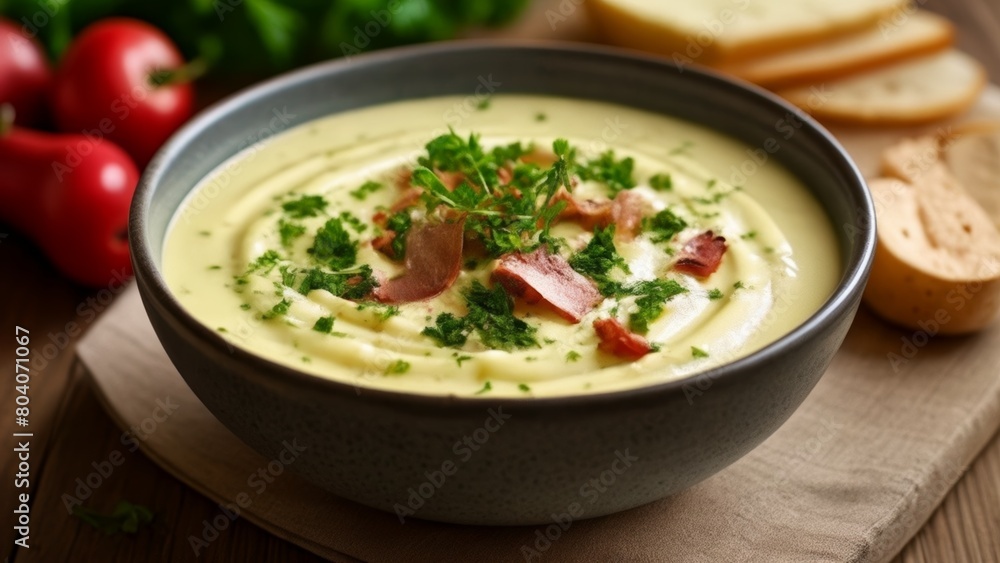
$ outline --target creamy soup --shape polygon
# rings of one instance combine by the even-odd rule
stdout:
[[[165,278],[184,308],[235,346],[296,369],[356,386],[433,395],[542,397],[621,390],[674,380],[742,357],[781,337],[812,315],[831,294],[841,274],[837,243],[827,216],[797,178],[760,150],[686,121],[604,103],[551,97],[502,95],[474,107],[458,96],[415,100],[362,109],[319,119],[251,146],[206,177],[180,208],[169,230],[163,264]]]

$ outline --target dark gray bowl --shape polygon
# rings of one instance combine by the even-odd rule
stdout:
[[[441,44],[383,52],[311,67],[261,84],[208,110],[175,135],[146,169],[132,205],[130,240],[136,276],[143,303],[162,344],[190,387],[219,420],[262,455],[276,459],[287,441],[307,447],[290,468],[319,486],[359,503],[420,518],[458,523],[516,525],[604,515],[642,505],[685,489],[733,463],[773,433],[807,397],[840,346],[856,312],[874,252],[873,205],[860,174],[842,148],[816,123],[764,91],[690,68],[679,69],[667,61],[596,47],[475,43]],[[240,150],[285,107],[288,128],[325,115],[395,100],[451,94],[469,95],[480,77],[493,73],[506,93],[538,93],[601,100],[677,116],[721,131],[757,147],[775,138],[780,162],[806,182],[838,228],[843,276],[833,296],[804,324],[763,350],[693,378],[628,391],[551,399],[509,399],[430,397],[364,389],[305,374],[231,348],[215,331],[186,314],[161,276],[161,252],[168,223],[183,198],[204,175]],[[775,131],[777,124],[792,113],[804,122],[789,141]]]

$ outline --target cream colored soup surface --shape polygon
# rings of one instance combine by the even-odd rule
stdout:
[[[635,388],[677,379],[744,356],[781,337],[813,314],[830,295],[840,275],[837,243],[826,214],[801,184],[765,151],[684,121],[610,104],[551,97],[508,95],[478,105],[456,96],[394,103],[323,118],[256,143],[211,173],[185,202],[170,226],[162,267],[168,283],[190,313],[239,348],[297,369],[357,386],[431,395],[490,396],[559,396]],[[467,264],[449,290],[431,300],[404,304],[394,309],[368,301],[343,299],[321,289],[300,293],[302,271],[318,267],[311,252],[317,231],[333,218],[355,217],[365,224],[361,233],[342,220],[358,249],[357,264],[368,264],[384,280],[400,274],[404,266],[372,248],[377,208],[391,206],[403,191],[398,182],[400,169],[412,169],[429,140],[447,132],[450,124],[463,139],[476,132],[487,149],[517,141],[551,151],[554,139],[567,138],[582,163],[612,149],[616,159],[634,158],[634,188],[654,210],[669,209],[689,225],[668,243],[654,243],[648,231],[615,245],[630,269],[611,272],[622,285],[650,279],[674,279],[688,291],[669,299],[644,336],[657,350],[633,362],[599,350],[593,320],[614,317],[625,325],[637,306],[634,297],[607,298],[578,323],[568,322],[545,307],[515,300],[514,314],[536,329],[534,347],[488,350],[474,330],[462,346],[449,347],[421,333],[443,313],[467,314],[463,291],[476,279],[488,286],[495,260]],[[726,237],[728,248],[717,271],[704,279],[679,272],[671,267],[685,241],[709,229]],[[568,258],[585,246],[593,235],[575,222],[563,221],[554,226],[551,234],[566,241],[561,253]],[[329,205],[314,217],[292,218],[282,205],[306,195],[320,195]],[[599,181],[585,180],[574,188],[575,198],[608,199],[608,188]],[[279,260],[254,272],[251,265],[271,249]],[[670,176],[671,189],[652,189],[650,178]],[[369,194],[349,195],[370,180],[383,185]],[[787,123],[774,136],[794,133]],[[424,206],[417,206],[411,213],[418,221]]]

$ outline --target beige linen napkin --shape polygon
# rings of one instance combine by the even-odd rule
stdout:
[[[337,498],[285,472],[258,495],[247,479],[267,463],[217,422],[186,386],[162,351],[132,286],[79,345],[79,352],[111,414],[123,427],[139,424],[166,398],[179,406],[140,444],[144,452],[171,473],[219,503],[234,503],[241,492],[252,497],[242,516],[276,534],[321,555],[336,559],[354,558],[373,561],[525,561],[526,546],[543,556],[532,561],[881,561],[894,555],[923,523],[1000,424],[1000,329],[965,338],[931,340],[894,371],[886,355],[904,353],[901,338],[924,341],[884,325],[862,310],[836,360],[806,402],[778,432],[738,463],[680,495],[617,515],[574,523],[554,541],[538,540],[545,527],[489,528],[455,526],[410,520],[402,526],[396,517]],[[200,528],[186,532],[200,537]]]
[[[81,342],[78,351],[110,413],[123,428],[141,423],[167,398],[179,406],[140,444],[144,452],[168,471],[217,502],[231,504],[243,495],[251,501],[241,515],[271,532],[325,557],[339,560],[400,561],[594,561],[881,561],[891,558],[920,527],[1000,424],[1000,326],[969,338],[928,338],[886,326],[863,309],[829,370],[793,417],[761,446],[719,474],[674,497],[616,515],[574,523],[554,540],[543,539],[545,527],[494,528],[453,526],[409,519],[402,526],[396,517],[341,500],[285,472],[260,492],[247,479],[268,464],[215,420],[177,374],[156,339],[133,287],[127,291]],[[900,136],[900,131],[880,135],[838,134],[869,173],[882,146]],[[1000,95],[992,89],[976,111],[983,115],[1000,115]],[[200,528],[182,532],[199,537]]]

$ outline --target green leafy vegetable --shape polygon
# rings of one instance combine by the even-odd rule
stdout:
[[[380,190],[385,186],[379,182],[371,181],[367,181],[358,188],[349,192],[350,195],[354,198],[361,201],[365,200],[367,196]]]
[[[279,232],[281,243],[284,248],[289,248],[294,242],[298,238],[305,234],[306,229],[303,225],[286,220],[283,218],[279,220]]]
[[[403,210],[392,215],[386,220],[386,228],[395,232],[395,236],[390,244],[393,255],[397,259],[402,259],[405,255],[407,234],[412,225],[412,219],[410,214],[407,210]]]
[[[695,346],[691,346],[691,352],[693,358],[706,358],[710,355],[705,351]]]
[[[653,216],[643,219],[643,231],[651,234],[651,240],[656,243],[669,242],[676,234],[680,232],[688,226],[685,220],[675,215],[670,209],[664,209]]]
[[[620,191],[630,189],[637,185],[633,176],[634,161],[630,156],[621,160],[616,160],[615,155],[611,149],[601,154],[599,158],[591,160],[582,165],[578,165],[576,172],[583,180],[597,181],[606,185],[609,191],[609,195],[613,197]]]
[[[298,199],[289,201],[282,204],[282,208],[289,217],[299,219],[310,217],[315,217],[326,210],[328,203],[322,196],[316,195],[306,195]]]
[[[622,256],[618,253],[614,244],[615,225],[611,224],[607,228],[596,227],[593,236],[586,247],[570,257],[569,264],[574,270],[595,280],[602,289],[602,293],[607,295],[613,285],[608,283],[611,270],[617,268],[626,273],[630,273],[627,264]]]
[[[328,266],[334,270],[344,270],[354,265],[357,258],[358,243],[351,239],[344,227],[341,219],[334,218],[327,221],[317,232],[313,246],[307,250],[317,262]]]
[[[655,320],[662,314],[666,302],[675,296],[688,291],[674,280],[662,280],[656,279],[637,282],[627,288],[628,293],[637,296],[635,303],[637,309],[629,315],[629,324],[632,331],[641,334],[648,333],[649,323]]]
[[[411,364],[403,360],[398,359],[392,362],[386,366],[384,373],[386,375],[401,375],[409,371]]]
[[[708,291],[708,298],[711,300],[717,300],[722,299],[724,295],[723,295],[722,291],[717,288]]]
[[[313,330],[319,332],[326,334],[330,334],[333,328],[335,320],[333,316],[326,316],[320,318],[314,323]]]
[[[650,187],[657,191],[669,191],[673,189],[672,178],[670,174],[656,174],[649,179],[649,183]]]
[[[500,285],[491,290],[477,281],[473,281],[472,285],[463,292],[468,310],[467,316],[458,317],[450,313],[443,313],[438,315],[433,326],[426,327],[421,333],[438,342],[441,346],[459,347],[465,344],[469,335],[474,331],[485,346],[492,349],[509,350],[520,348],[539,347],[536,337],[537,328],[514,316],[512,299]]]

